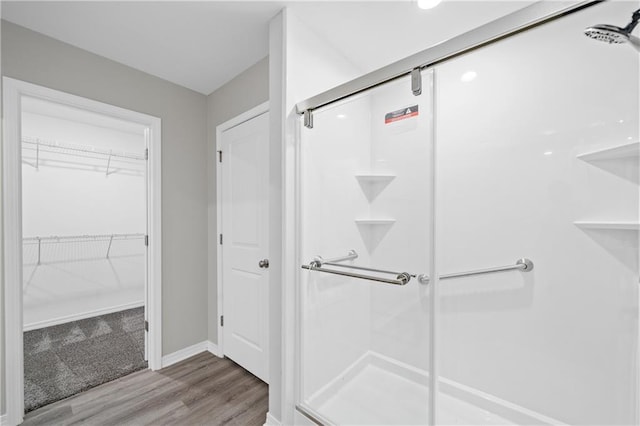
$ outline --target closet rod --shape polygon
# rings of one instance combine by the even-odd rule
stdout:
[[[37,265],[41,265],[42,261],[42,243],[70,243],[74,242],[83,243],[83,242],[108,241],[108,245],[106,253],[106,258],[109,258],[111,248],[113,240],[128,240],[141,239],[146,237],[146,234],[136,233],[134,234],[109,234],[91,235],[69,236],[27,237],[23,239],[23,243],[37,245]]]
[[[63,150],[73,151],[88,154],[93,154],[108,157],[124,158],[138,160],[146,160],[146,156],[143,154],[139,154],[122,152],[118,153],[111,150],[97,148],[85,145],[75,145],[62,143],[60,142],[43,140],[39,138],[27,137],[23,137],[22,142],[24,144],[31,145],[35,145],[37,153],[39,152],[41,147]]]

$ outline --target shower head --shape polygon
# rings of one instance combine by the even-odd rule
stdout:
[[[615,26],[611,25],[602,24],[589,27],[584,31],[585,35],[596,40],[606,42],[610,44],[619,44],[628,42],[629,34],[623,30],[625,29]]]
[[[640,49],[640,39],[630,34],[633,31],[640,21],[640,9],[639,9],[633,13],[631,22],[623,28],[606,24],[601,24],[586,28],[584,32],[585,35],[596,40],[613,44],[629,43]]]

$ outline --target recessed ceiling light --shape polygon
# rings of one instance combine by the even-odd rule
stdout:
[[[421,9],[431,9],[437,6],[441,3],[442,0],[417,0],[417,6]]]
[[[339,119],[343,119],[347,117],[347,115],[343,114],[338,114],[336,117]]]
[[[464,82],[469,82],[473,80],[477,77],[477,73],[474,71],[466,71],[461,77],[461,81]]]

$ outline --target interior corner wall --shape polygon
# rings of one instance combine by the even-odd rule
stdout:
[[[1,278],[0,279],[0,417],[4,416],[6,411],[5,406],[5,380],[2,378],[6,377],[5,371],[5,352],[4,323],[4,286]],[[3,244],[0,243],[0,277],[5,276],[4,275],[4,251]],[[0,141],[2,140],[4,117],[2,106],[2,102],[0,102]],[[3,238],[3,212],[1,207],[0,210],[0,242]],[[1,45],[3,25],[3,21],[0,19],[0,45]],[[0,199],[1,201],[2,189],[2,179],[1,177],[2,173],[0,173]],[[0,53],[0,77],[2,73],[2,56]],[[0,78],[0,99],[2,96],[2,83]],[[0,9],[0,17],[1,19],[1,7]]]
[[[282,212],[282,203],[281,150],[284,131],[284,104],[285,72],[284,63],[285,51],[284,47],[285,19],[286,9],[272,19],[269,26],[269,107],[270,111],[269,126],[269,227],[270,234],[269,243],[270,266],[269,297],[269,409],[266,421],[271,424],[270,418],[282,424],[282,328],[282,220],[280,216]]]
[[[269,415],[283,424],[294,424],[294,387],[295,283],[297,271],[295,247],[296,206],[295,191],[295,160],[299,117],[294,110],[296,103],[359,76],[357,67],[304,24],[290,9],[285,9],[272,20],[270,27],[270,124],[271,128],[270,147],[270,247],[271,266],[270,271],[270,382]]]
[[[165,355],[207,339],[207,234],[201,231],[207,227],[207,134],[207,100],[206,96],[3,20],[1,30],[2,75],[158,117],[162,119],[162,218],[163,238],[162,271],[163,327],[162,346]]]
[[[216,127],[221,124],[269,100],[269,57],[267,56],[246,70],[212,93],[207,98],[207,120],[208,124],[207,133],[207,174],[208,192],[207,207],[208,231],[208,341],[218,343],[217,280],[217,252],[218,248],[217,229],[217,187],[216,176],[217,164],[215,160],[216,156]]]

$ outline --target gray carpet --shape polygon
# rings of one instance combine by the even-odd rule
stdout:
[[[144,307],[109,314],[32,331],[24,332],[25,413],[27,412],[147,367],[147,363],[144,359]]]

